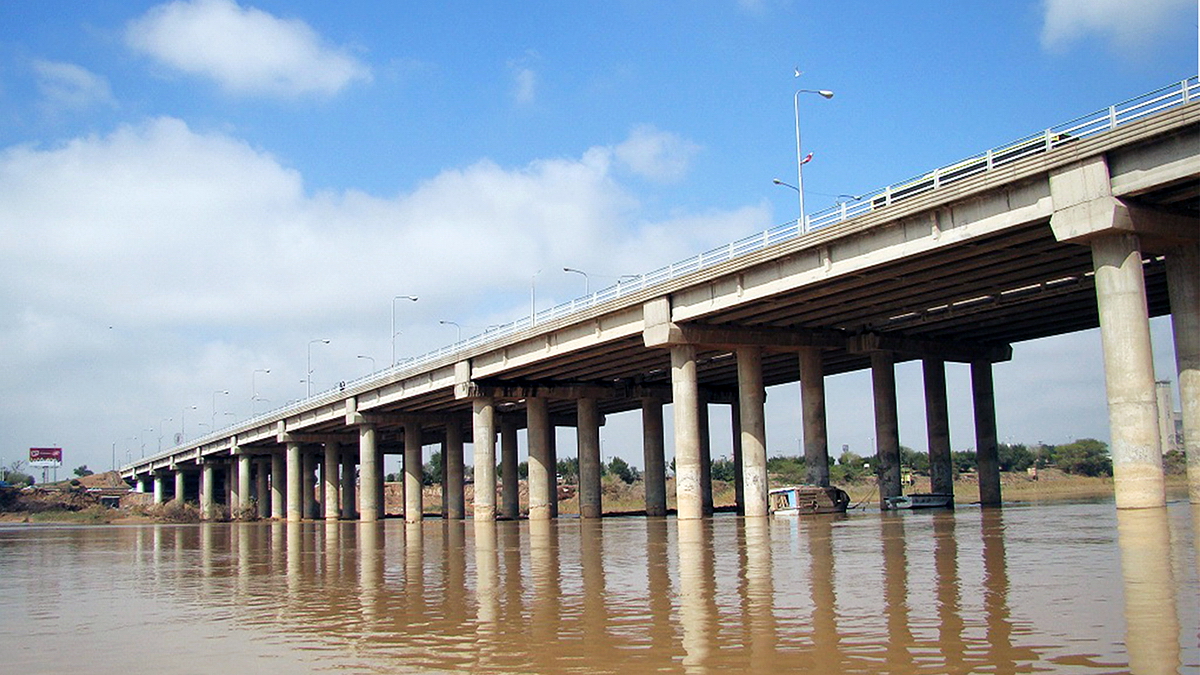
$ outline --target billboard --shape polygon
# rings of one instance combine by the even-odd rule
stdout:
[[[29,455],[29,465],[37,467],[56,467],[62,465],[63,452],[61,448],[30,448]]]

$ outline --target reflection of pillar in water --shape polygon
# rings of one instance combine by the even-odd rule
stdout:
[[[153,550],[152,553],[154,574],[157,576],[162,568],[162,555],[164,543],[163,538],[163,525],[154,523],[152,533]]]
[[[606,604],[606,583],[604,567],[604,522],[598,519],[583,519],[578,522],[579,528],[583,605],[580,619],[582,624],[582,637],[587,647],[587,654],[591,657],[585,664],[591,662],[601,666],[606,665],[610,645],[607,631],[608,615]]]
[[[286,586],[289,599],[294,600],[299,591],[302,581],[302,561],[303,557],[302,524],[295,522],[287,522],[286,527]]]
[[[491,667],[496,646],[497,623],[499,619],[499,604],[497,548],[497,524],[487,521],[473,521],[474,557],[476,597],[476,641],[474,653],[478,659],[471,670],[483,670]]]
[[[442,596],[443,602],[441,613],[452,625],[465,625],[467,621],[465,589],[466,589],[465,533],[466,523],[462,520],[448,520],[441,525],[443,530],[442,547],[443,588]]]
[[[236,587],[239,595],[244,596],[249,588],[251,546],[249,525],[244,523],[235,523],[230,526],[231,545],[236,563]]]
[[[674,628],[671,623],[672,612],[669,549],[669,525],[667,520],[650,518],[645,521],[646,529],[646,542],[647,598],[650,621],[648,628],[651,654],[663,656],[664,668],[672,662],[675,640]]]
[[[803,521],[803,526],[807,534],[807,547],[810,558],[810,569],[809,573],[813,614],[811,618],[814,653],[815,672],[830,673],[839,672],[842,668],[843,657],[838,626],[838,610],[835,577],[835,564],[833,548],[833,528],[831,519],[819,517]]]
[[[422,602],[423,598],[424,576],[424,537],[423,524],[419,523],[405,523],[405,575],[406,591],[409,601]]]
[[[202,523],[200,526],[200,537],[201,571],[203,576],[207,577],[212,574],[213,556],[214,525],[210,523]]]
[[[889,637],[885,657],[889,672],[903,672],[912,669],[913,663],[911,651],[913,637],[910,629],[907,599],[907,557],[903,517],[893,513],[884,513],[880,515],[884,580],[884,608]]]
[[[555,628],[558,624],[560,607],[561,585],[559,575],[559,566],[557,522],[549,519],[528,521],[529,541],[529,566],[533,590],[532,606],[530,611],[533,643],[547,648],[535,655],[535,663],[547,658],[544,663],[548,666],[554,650],[552,646],[557,640],[557,632]]]
[[[676,520],[678,531],[677,541],[679,574],[679,614],[682,625],[682,645],[685,653],[682,661],[686,673],[706,672],[710,651],[715,647],[714,614],[711,610],[710,603],[714,594],[713,566],[711,556],[712,537],[710,520],[704,519]]]
[[[1181,664],[1179,635],[1180,629],[1176,606],[1175,587],[1171,564],[1171,540],[1166,508],[1117,509],[1118,532],[1125,596],[1126,643],[1132,673],[1177,673]]]
[[[1007,600],[1009,585],[1007,573],[1003,515],[999,509],[982,509],[981,522],[983,545],[984,583],[984,604],[987,640],[989,647],[986,662],[992,665],[997,672],[1012,672],[1015,667],[1013,659],[1012,628]]]
[[[957,558],[958,550],[955,532],[956,514],[947,510],[932,514],[935,541],[934,556],[934,569],[936,577],[936,596],[938,611],[939,641],[947,672],[965,672],[964,661],[966,649],[963,639],[964,624],[961,611],[960,583]]]
[[[742,576],[740,590],[742,596],[744,628],[748,632],[751,672],[767,672],[773,659],[776,648],[775,619],[773,612],[774,596],[770,531],[770,520],[763,518],[748,518],[740,521],[743,529],[742,556]]]
[[[523,523],[516,521],[504,521],[496,524],[499,549],[503,565],[503,588],[497,591],[498,597],[503,603],[503,614],[508,617],[521,617],[525,615],[523,604],[524,598],[524,585],[526,581],[522,575],[523,553],[521,538]]]
[[[357,526],[359,581],[359,599],[363,620],[369,627],[382,617],[378,607],[382,595],[381,588],[383,581],[383,550],[384,540],[383,523],[376,521],[372,522],[360,521]]]
[[[335,520],[325,521],[324,530],[324,550],[326,577],[329,581],[335,579],[340,575],[340,556],[343,544],[341,540],[341,524]]]

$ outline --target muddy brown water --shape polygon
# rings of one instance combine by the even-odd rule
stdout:
[[[379,524],[272,523],[110,526],[0,526],[0,652],[5,672],[18,673],[538,673],[1200,673],[1200,591],[1197,544],[1200,509],[1177,501],[1164,510],[1117,513],[1111,501],[889,514],[870,512],[835,518],[747,521],[725,514],[705,522],[633,517],[586,521],[473,523],[430,520],[414,527],[392,520]]]

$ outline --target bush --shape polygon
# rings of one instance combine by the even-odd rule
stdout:
[[[801,484],[806,481],[807,473],[805,460],[800,457],[791,457],[778,456],[767,459],[767,473],[774,476],[783,484]]]
[[[1186,456],[1183,451],[1176,449],[1167,452],[1163,457],[1164,473],[1168,475],[1182,475],[1186,473]]]
[[[640,479],[641,477],[637,469],[629,466],[627,462],[618,457],[614,457],[609,463],[607,468],[609,472],[627,484],[631,484]]]
[[[998,447],[998,461],[1000,470],[1007,472],[1023,472],[1035,463],[1035,455],[1023,444],[1010,445],[1001,443]]]

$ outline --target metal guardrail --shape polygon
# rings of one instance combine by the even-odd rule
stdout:
[[[135,463],[139,464],[175,454],[181,448],[193,447],[227,438],[232,429],[251,427],[296,412],[334,402],[371,382],[407,372],[417,372],[424,366],[460,352],[464,352],[547,322],[569,316],[612,300],[632,294],[682,276],[740,257],[876,210],[906,199],[1050,150],[1068,143],[1100,134],[1159,112],[1200,100],[1200,76],[1195,76],[1127,100],[934,170],[888,186],[806,216],[803,228],[794,220],[750,235],[724,245],[646,273],[621,279],[615,284],[503,325],[498,326],[419,356],[406,359],[376,373],[341,383],[336,387],[303,400],[266,412]]]

